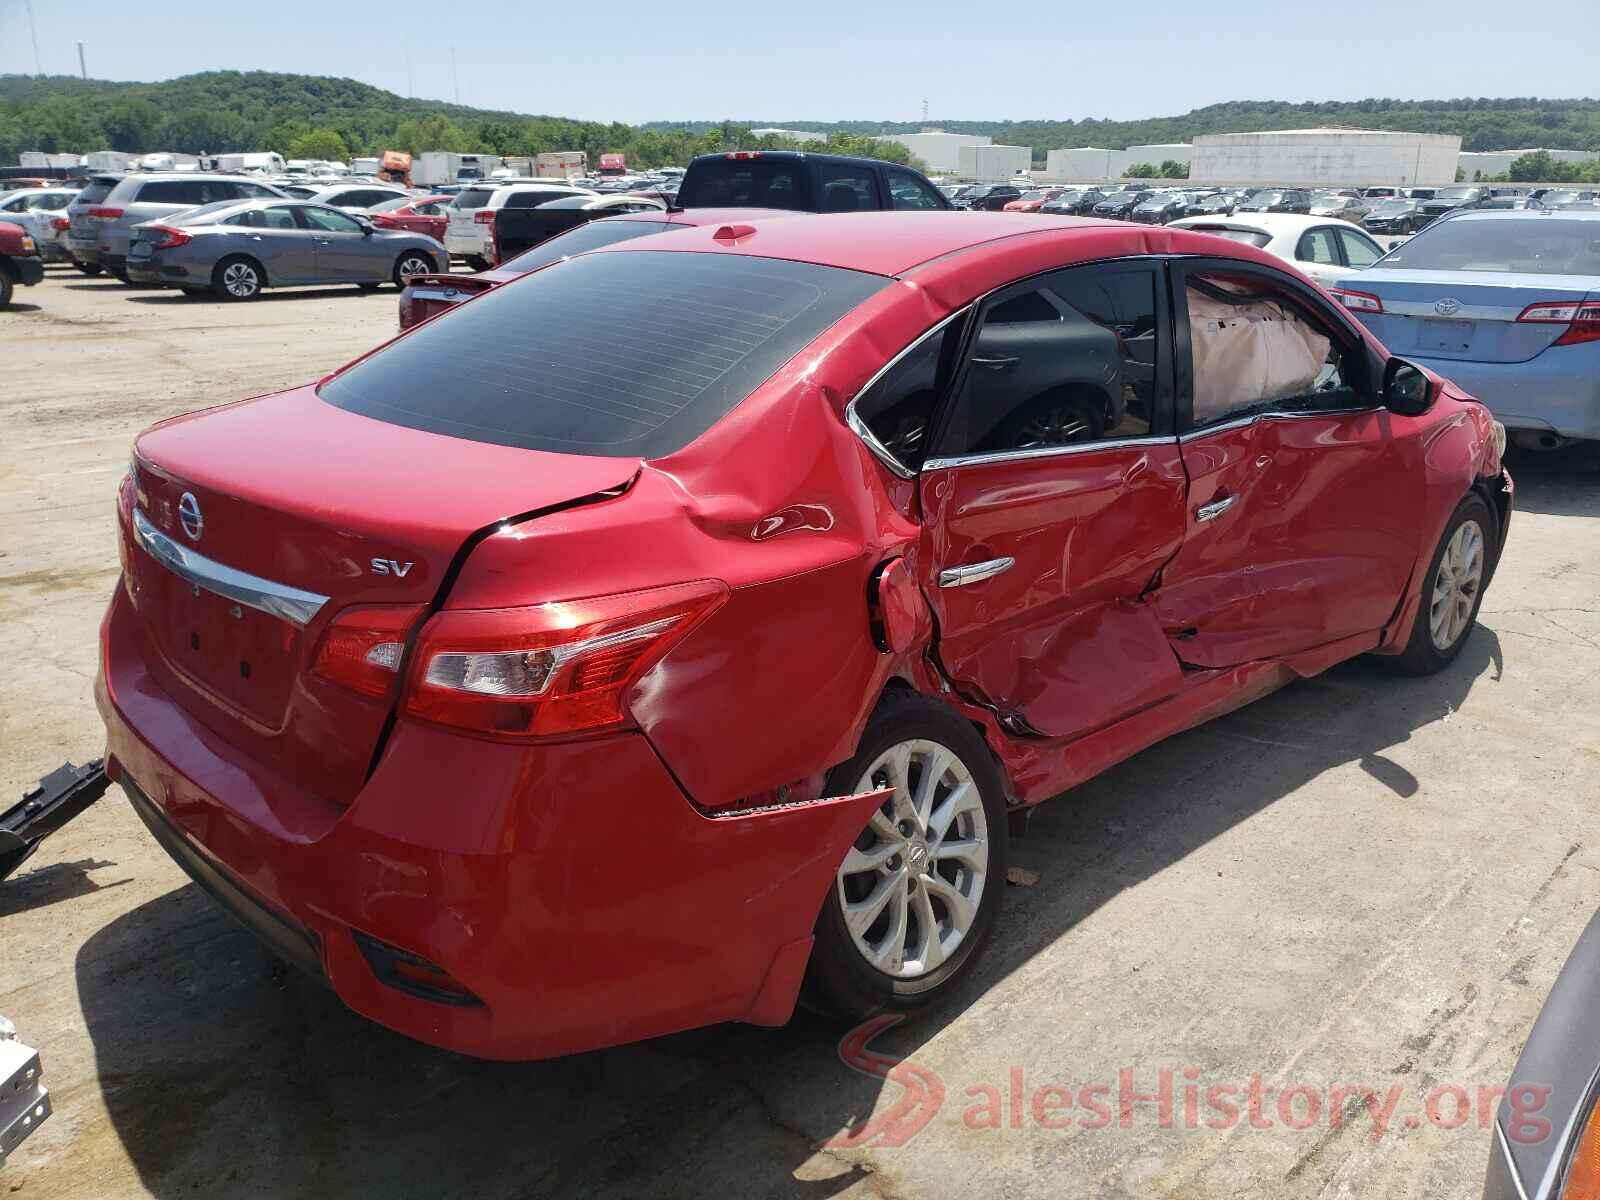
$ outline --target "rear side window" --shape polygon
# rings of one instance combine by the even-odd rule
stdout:
[[[539,190],[541,191],[521,191],[510,193],[505,199],[503,208],[534,208],[543,206],[557,200],[568,198],[576,194],[568,192]]]
[[[882,277],[838,268],[733,255],[639,251],[587,256],[487,292],[446,321],[429,323],[357,364],[319,389],[323,399],[341,408],[410,428],[483,442],[538,450],[593,455],[658,457],[681,449],[722,417],[815,337],[887,283]]]
[[[75,198],[74,203],[81,204],[95,204],[105,199],[109,194],[118,181],[113,180],[91,179]]]
[[[202,198],[202,187],[199,180],[157,180],[146,183],[138,192],[134,199],[134,203],[167,204],[189,204],[196,205],[207,203],[207,199]],[[212,199],[231,198],[218,195]]]
[[[700,162],[692,167],[679,191],[678,202],[681,207],[758,207],[805,211],[810,208],[800,164],[793,161],[755,159]]]
[[[484,188],[467,188],[460,192],[455,199],[453,207],[464,210],[484,207],[493,193],[494,189]]]

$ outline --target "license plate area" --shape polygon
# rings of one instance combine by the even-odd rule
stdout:
[[[158,564],[147,563],[142,575],[153,584],[138,606],[146,613],[165,657],[176,670],[228,705],[262,723],[276,726],[282,718],[298,655],[298,631],[287,622],[194,585]]]
[[[1419,348],[1426,350],[1459,353],[1470,349],[1475,329],[1475,323],[1468,320],[1457,320],[1428,318],[1423,321]]]

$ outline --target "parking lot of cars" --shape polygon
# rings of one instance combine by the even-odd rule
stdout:
[[[1597,273],[1587,215],[1498,211],[1470,196],[1388,258],[1351,216],[1368,198],[1270,189],[1227,206],[1191,190],[990,188],[966,199],[988,213],[859,214],[861,208],[943,208],[964,198],[848,160],[745,155],[682,179],[685,213],[607,211],[661,202],[565,187],[575,226],[521,260],[499,261],[500,220],[546,188],[497,184],[444,217],[459,257],[498,267],[477,288],[429,235],[295,196],[233,194],[133,223],[94,262],[129,281],[52,265],[0,324],[7,369],[32,382],[71,362],[71,387],[7,389],[0,504],[17,536],[0,551],[0,788],[111,741],[138,808],[112,798],[54,837],[0,895],[20,974],[0,982],[0,1010],[28,1027],[51,1067],[58,1113],[10,1168],[32,1196],[177,1195],[233,1172],[285,1192],[506,1190],[600,1194],[918,1194],[958,1176],[973,1190],[1055,1196],[1064,1177],[1132,1195],[1470,1195],[1482,1180],[1495,1102],[1548,986],[1590,915],[1599,860],[1581,835],[1597,804],[1600,473],[1592,442],[1531,454],[1549,412],[1577,411],[1599,320],[1562,278]],[[588,937],[481,902],[485,863],[523,854],[553,827],[514,819],[520,762],[540,761],[629,877],[561,873],[549,886]],[[359,792],[393,727],[402,821],[360,804],[339,825],[366,849],[306,872],[310,827]],[[1094,645],[1037,590],[1064,564],[1122,658],[1055,671],[1053,645]],[[157,841],[257,929],[306,923],[315,982],[286,974],[179,872]],[[1444,376],[1477,368],[1485,401],[1514,424],[1515,517],[1499,470],[1506,432],[1441,380],[1383,355],[1361,324]],[[297,276],[275,264],[304,233],[312,269],[335,231],[389,273]],[[1050,507],[1068,476],[1143,506],[1136,531]],[[1114,218],[1171,228],[1172,261],[1129,261],[1144,231],[1059,223],[1049,208],[1110,206]],[[738,637],[810,654],[775,678],[708,669]],[[262,686],[291,711],[274,792],[240,748],[263,735]],[[157,419],[323,378],[323,385],[153,433],[120,486],[132,435]],[[1561,406],[1519,411],[1499,375],[1531,359]],[[945,522],[926,551],[853,575],[913,520]],[[525,1058],[735,1021],[545,1063],[489,1066],[423,1044]],[[960,721],[934,713],[931,603]],[[1261,568],[1271,605],[1242,603],[1215,579]],[[395,329],[395,294],[426,325],[337,376]],[[254,305],[211,303],[169,289],[177,271]],[[244,650],[152,671],[233,629]],[[776,901],[821,871],[822,918]],[[204,856],[162,831],[175,812],[215,841]],[[341,616],[312,647],[296,640],[330,598]],[[790,720],[796,678],[830,710]],[[937,997],[908,1023],[849,1021]],[[687,723],[666,703],[689,680],[701,706]],[[545,989],[577,989],[547,1013],[517,1002]],[[779,369],[818,335],[838,353]],[[439,810],[453,761],[475,782]],[[229,239],[283,237],[285,248],[243,255]],[[907,691],[871,706],[885,663]],[[782,1026],[810,954],[805,1014]],[[840,730],[873,711],[855,759]],[[404,524],[388,498],[430,497]],[[228,265],[262,268],[247,298]],[[830,423],[817,394],[856,400]],[[237,792],[240,820],[202,815]],[[449,878],[455,925],[432,919]],[[722,827],[743,852],[707,855]],[[404,699],[398,727],[373,701]],[[692,355],[717,337],[716,371]]]

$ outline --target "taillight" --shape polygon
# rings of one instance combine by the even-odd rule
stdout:
[[[88,217],[103,219],[120,219],[124,214],[124,210],[119,208],[101,207],[92,207],[87,210]]]
[[[1587,301],[1551,301],[1528,305],[1516,319],[1521,323],[1565,324],[1569,327],[1551,344],[1556,346],[1584,343],[1600,340],[1600,304]]]
[[[150,226],[144,231],[146,235],[158,235],[151,244],[157,248],[173,248],[184,245],[193,240],[192,235],[180,229],[164,226]]]
[[[733,160],[753,160],[761,157],[761,151],[739,151],[727,153],[726,158]]]
[[[1347,309],[1358,312],[1382,314],[1384,310],[1381,299],[1375,294],[1343,288],[1330,288],[1330,292]]]
[[[408,630],[423,610],[420,606],[386,606],[352,607],[340,613],[327,628],[319,645],[313,668],[315,674],[360,694],[381,699],[390,695],[397,679]]]
[[[70,225],[69,219],[62,217],[56,217],[51,220],[51,227],[58,232],[67,230]]]
[[[1590,1110],[1576,1148],[1568,1165],[1560,1194],[1561,1200],[1600,1200],[1600,1100]]]
[[[419,638],[403,707],[410,716],[496,738],[519,739],[594,731],[626,724],[625,696],[634,683],[675,644],[725,600],[728,587],[717,581],[700,581],[627,593],[508,609],[441,611],[428,622]]]
[[[494,209],[483,208],[476,211],[474,215],[474,221],[479,224],[484,224],[491,225],[494,223],[495,213]]]

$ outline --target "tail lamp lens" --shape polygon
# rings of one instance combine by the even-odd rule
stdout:
[[[348,609],[340,613],[327,628],[319,645],[313,668],[315,674],[360,694],[381,699],[391,695],[397,679],[407,633],[422,611],[422,606],[362,606]]]
[[[1551,301],[1528,305],[1517,318],[1519,323],[1566,324],[1567,328],[1551,345],[1570,345],[1600,340],[1600,302]]]
[[[1379,314],[1385,312],[1380,298],[1374,294],[1342,288],[1334,288],[1329,290],[1343,306],[1352,311]]]
[[[407,714],[434,723],[501,738],[518,739],[593,731],[627,724],[625,698],[632,685],[678,641],[725,600],[728,588],[718,581],[702,581],[621,594],[508,609],[443,611],[435,615],[422,630],[405,704]]]
[[[147,234],[153,235],[152,246],[163,249],[181,246],[193,240],[192,235],[180,229],[164,226],[154,226],[147,229]]]
[[[58,232],[67,230],[70,226],[70,220],[64,217],[56,217],[51,219],[51,225],[54,230]]]
[[[124,214],[124,210],[120,208],[106,207],[89,207],[86,215],[92,218],[116,220],[122,218]]]
[[[475,212],[474,217],[474,221],[479,224],[493,225],[495,217],[495,212],[491,209],[484,208]]]

